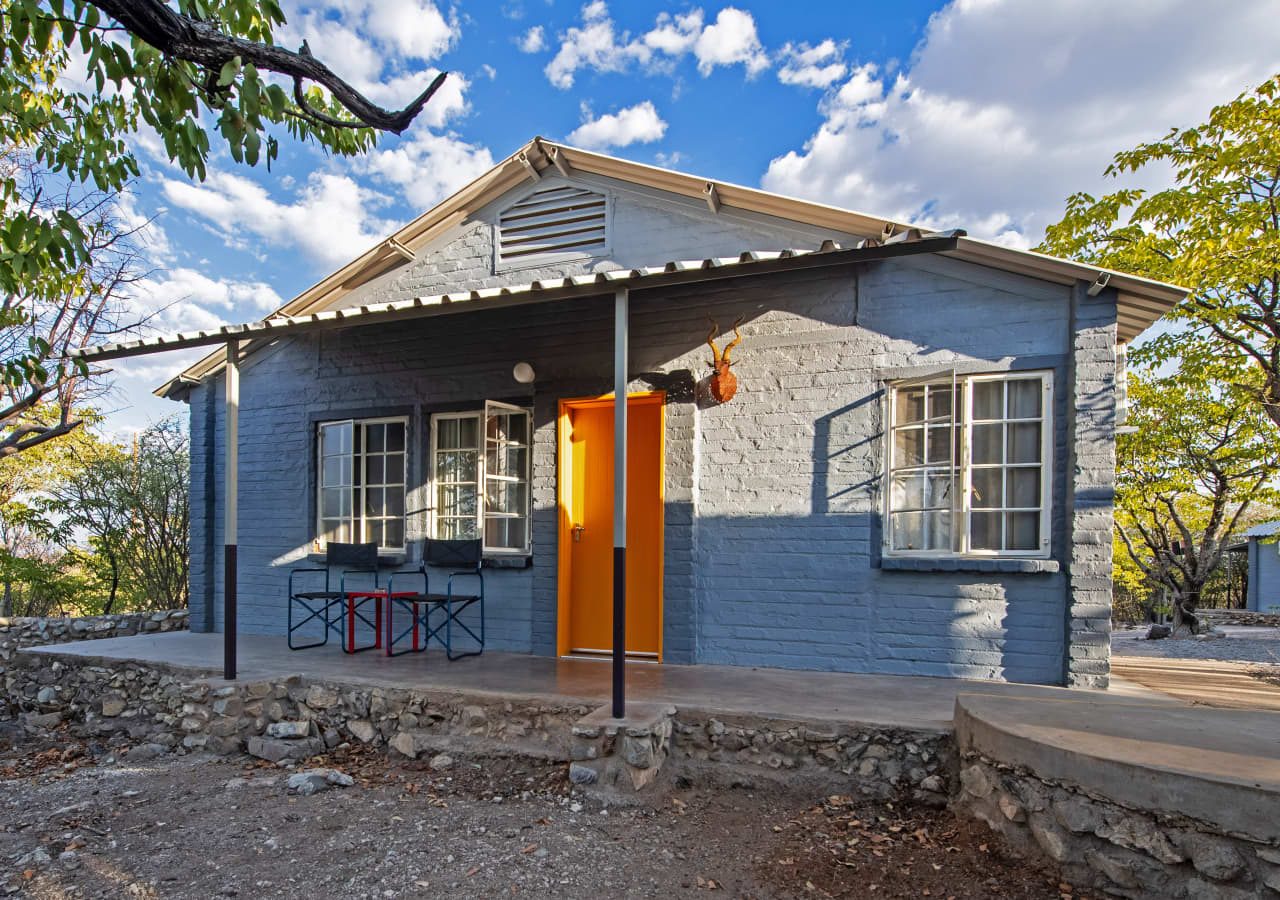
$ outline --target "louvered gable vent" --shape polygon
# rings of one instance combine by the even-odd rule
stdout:
[[[589,255],[606,247],[606,198],[601,194],[570,185],[564,185],[535,191],[502,213],[499,220],[498,253],[500,262],[514,262],[537,254],[571,251]]]

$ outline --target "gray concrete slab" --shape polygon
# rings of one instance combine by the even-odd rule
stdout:
[[[786,720],[838,721],[926,730],[950,730],[956,697],[963,691],[1029,698],[1052,698],[1078,695],[1080,690],[924,677],[866,675],[739,667],[662,665],[639,662],[627,666],[628,699],[645,703],[669,703],[685,710]],[[388,658],[374,651],[349,656],[330,646],[292,653],[280,637],[241,636],[237,645],[241,681],[292,675],[366,685],[578,700],[594,707],[610,698],[610,667],[607,661],[552,658],[518,654],[491,653],[450,663],[439,652]],[[218,634],[178,632],[50,646],[27,651],[105,660],[135,660],[187,670],[206,678],[222,673],[222,636]],[[1106,693],[1089,691],[1105,703]]]
[[[1221,709],[1129,699],[1115,704],[1082,694],[1057,698],[1001,697],[960,692],[954,718],[961,751],[972,751],[998,762],[1028,768],[1043,779],[1068,782],[1134,808],[1190,816],[1216,825],[1226,831],[1280,842],[1280,713]]]

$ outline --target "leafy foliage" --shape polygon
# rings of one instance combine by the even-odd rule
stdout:
[[[1280,469],[1280,446],[1274,439],[1274,427],[1255,400],[1248,379],[1258,377],[1242,363],[1220,363],[1211,367],[1187,366],[1165,375],[1140,374],[1130,377],[1131,423],[1137,430],[1119,437],[1116,506],[1117,533],[1133,566],[1149,581],[1172,592],[1176,624],[1183,613],[1192,613],[1205,584],[1220,564],[1227,542],[1255,507],[1277,501],[1275,478]]]
[[[187,604],[189,451],[184,431],[175,420],[168,420],[142,432],[131,446],[101,440],[92,431],[82,430],[67,438],[0,461],[0,486],[9,497],[2,508],[0,574],[10,610],[35,614],[72,610],[83,613],[183,607]]]
[[[278,158],[282,136],[314,143],[339,155],[355,155],[373,146],[378,129],[401,131],[411,122],[443,81],[442,74],[406,109],[393,113],[372,104],[303,48],[293,52],[275,44],[272,31],[286,20],[277,0],[180,0],[172,6],[162,0],[0,0],[0,158],[20,157],[45,176],[111,196],[120,192],[140,172],[129,138],[143,130],[157,135],[169,158],[193,178],[204,179],[215,136],[237,162],[252,165]],[[73,205],[49,205],[13,167],[0,166],[0,295],[8,299],[0,309],[0,332],[23,331],[20,346],[11,341],[0,358],[0,387],[20,393],[89,372],[82,364],[49,367],[59,348],[32,327],[38,308],[73,302],[87,295],[86,272],[94,267],[98,233]]]
[[[1179,362],[1184,370],[1214,364],[1223,357],[1246,361],[1259,377],[1239,380],[1274,423],[1280,424],[1280,80],[1278,76],[1214,109],[1205,124],[1171,131],[1163,138],[1117,154],[1106,174],[1116,178],[1150,176],[1171,168],[1175,180],[1169,188],[1154,192],[1128,186],[1100,197],[1081,192],[1069,198],[1064,219],[1048,229],[1042,251],[1187,286],[1192,296],[1169,315],[1173,324],[1134,349],[1132,357],[1136,363],[1165,364]]]

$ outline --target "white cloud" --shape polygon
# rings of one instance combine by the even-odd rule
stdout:
[[[553,85],[562,89],[572,88],[577,71],[585,69],[601,72],[625,72],[635,64],[650,73],[669,71],[677,60],[687,55],[696,57],[698,70],[705,78],[718,66],[743,65],[750,78],[769,66],[769,60],[759,40],[754,19],[749,13],[730,6],[721,9],[712,25],[704,25],[704,10],[696,8],[682,14],[659,13],[651,30],[633,39],[628,32],[618,32],[604,0],[595,0],[582,8],[582,23],[561,33],[559,50],[544,71]]]
[[[778,73],[779,81],[786,84],[825,89],[846,75],[848,68],[843,61],[844,46],[831,39],[827,39],[815,46],[811,46],[806,43],[787,43],[779,53],[780,67]]]
[[[453,134],[440,135],[423,130],[415,130],[395,148],[373,151],[355,165],[360,170],[398,186],[408,203],[420,211],[425,211],[495,165],[490,152],[486,147],[468,143]]]
[[[524,53],[531,54],[540,52],[546,49],[546,44],[543,26],[537,25],[532,27],[518,40],[517,45],[520,51]]]
[[[1212,106],[1269,77],[1276,67],[1280,20],[1267,0],[1250,0],[1218,6],[1210,16],[1197,0],[1150,0],[1126,5],[1104,0],[1027,4],[1010,0],[959,0],[932,17],[907,69],[893,76],[868,64],[855,67],[844,83],[819,103],[825,120],[802,148],[774,159],[763,179],[765,188],[940,227],[956,226],[1018,247],[1037,244],[1045,226],[1060,216],[1066,196],[1075,191],[1106,189],[1101,174],[1115,152],[1161,135],[1171,126],[1201,122]]]
[[[624,147],[636,143],[650,143],[661,139],[666,132],[667,124],[658,114],[652,102],[647,100],[633,106],[586,121],[568,136],[568,142],[588,149],[602,149],[612,147]]]
[[[260,242],[279,248],[298,249],[319,262],[335,267],[350,260],[394,229],[394,223],[379,219],[369,211],[386,200],[348,177],[330,173],[314,173],[289,204],[277,201],[260,185],[242,176],[214,171],[201,186],[171,179],[163,183],[164,196],[172,203],[201,217],[232,245],[250,248]]]
[[[742,63],[745,67],[750,78],[769,66],[769,60],[762,47],[757,34],[755,22],[751,14],[733,7],[726,7],[720,11],[714,24],[704,29],[697,39],[693,51],[698,60],[698,71],[704,76],[708,75],[715,66],[727,66]]]
[[[632,42],[625,31],[620,37],[615,33],[614,24],[603,0],[596,0],[582,8],[582,27],[571,27],[560,36],[561,45],[555,57],[549,62],[544,71],[551,83],[558,88],[565,89],[572,87],[576,70],[583,68],[606,72],[622,72],[634,61],[647,62],[652,52],[641,42]]]

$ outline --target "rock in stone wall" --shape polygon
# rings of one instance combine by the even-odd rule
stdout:
[[[1263,613],[1245,610],[1221,610],[1208,609],[1196,611],[1201,616],[1214,625],[1222,625],[1268,627],[1280,627],[1280,614]]]
[[[188,610],[180,609],[142,613],[131,613],[84,617],[0,617],[0,676],[4,673],[17,650],[27,647],[64,643],[74,641],[129,636],[144,633],[157,633],[188,629]]]
[[[517,754],[568,761],[570,725],[590,710],[586,707],[527,701],[482,700],[455,694],[332,684],[293,677],[231,684],[194,677],[156,666],[126,661],[107,666],[78,658],[29,653],[18,655],[3,676],[4,697],[21,712],[38,715],[56,713],[82,732],[122,743],[145,743],[180,751],[206,750],[223,755],[252,749],[265,758],[298,758],[347,741],[383,746],[410,757],[452,750],[498,755]],[[288,727],[271,729],[277,723],[291,723]]]
[[[1097,889],[1114,896],[1141,898],[1240,900],[1250,897],[1280,897],[1280,847],[1239,835],[1225,835],[1203,822],[1130,809],[1068,786],[1047,782],[1028,772],[1000,766],[982,757],[965,757],[960,772],[960,788],[954,802],[959,812],[977,817],[1029,855],[1046,857],[1059,867],[1064,878],[1077,887]]]
[[[953,779],[954,755],[952,736],[946,733],[830,723],[807,725],[742,717],[722,720],[682,711],[675,717],[672,757],[691,761],[723,763],[758,771],[775,771],[792,776],[816,776],[881,798],[910,792],[916,799],[937,804],[945,803]]]

